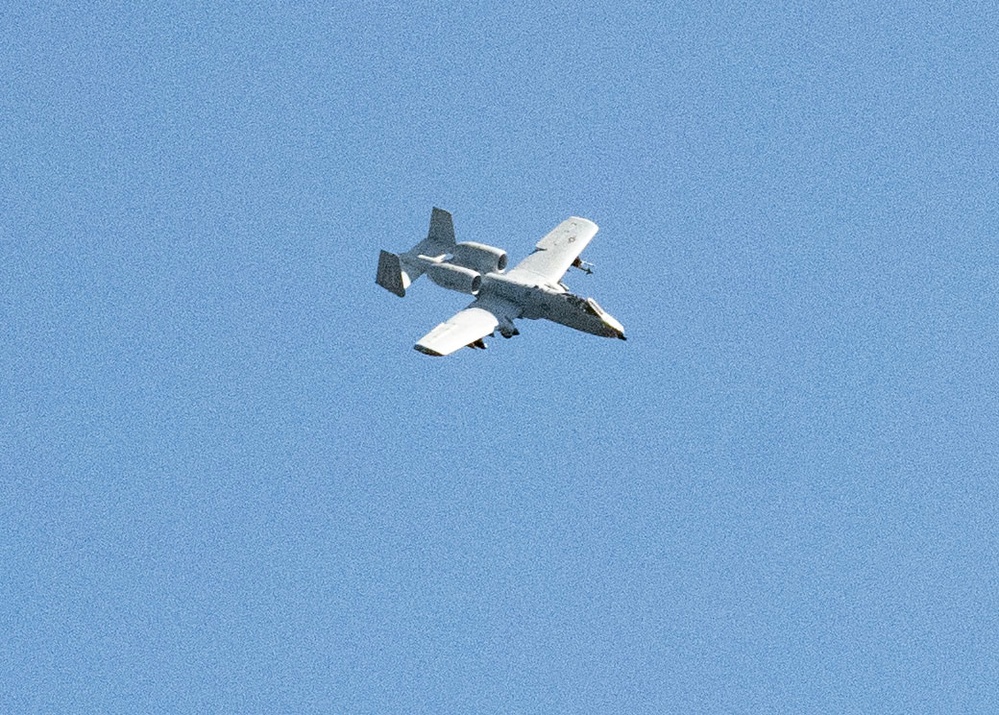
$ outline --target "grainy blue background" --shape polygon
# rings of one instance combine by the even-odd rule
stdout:
[[[999,710],[999,241],[999,15],[993,2],[863,2],[507,3],[355,2],[209,8],[200,3],[13,4],[0,12],[0,710],[7,712],[235,712],[980,713]],[[523,322],[521,337],[435,361],[412,351],[413,342],[468,301],[421,280],[402,301],[373,285],[378,249],[404,250],[424,236],[433,204],[453,211],[459,238],[503,245],[517,261],[557,222],[575,213],[602,227],[587,253],[596,275],[569,274],[570,288],[595,297],[628,328],[629,342],[598,339],[547,323]]]

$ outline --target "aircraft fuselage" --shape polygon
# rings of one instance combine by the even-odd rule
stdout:
[[[521,317],[527,319],[546,319],[588,333],[604,337],[615,337],[625,339],[623,326],[615,319],[600,308],[593,299],[582,298],[571,293],[560,283],[553,285],[548,283],[523,281],[495,272],[484,275],[478,295],[493,295],[518,305],[523,310]]]

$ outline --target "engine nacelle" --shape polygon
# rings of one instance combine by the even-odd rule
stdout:
[[[482,276],[477,272],[469,268],[449,263],[436,263],[427,267],[426,272],[432,281],[443,288],[473,295],[477,294],[481,286]]]
[[[507,263],[507,253],[501,249],[483,244],[472,242],[462,242],[455,245],[452,251],[451,263],[471,269],[481,274],[485,274],[505,270]]]

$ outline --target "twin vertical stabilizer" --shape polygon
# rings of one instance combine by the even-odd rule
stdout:
[[[404,297],[410,284],[424,273],[427,259],[439,260],[454,250],[455,238],[452,215],[447,211],[434,207],[432,213],[427,238],[405,253],[397,255],[383,250],[380,252],[376,283],[399,297]]]
[[[408,286],[411,282],[410,278],[402,269],[400,258],[398,255],[382,250],[380,254],[376,279],[376,283],[399,297],[404,297]]]

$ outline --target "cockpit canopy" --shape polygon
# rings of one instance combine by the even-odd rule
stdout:
[[[592,316],[601,317],[605,314],[596,301],[591,298],[585,298],[571,294],[566,294],[566,300],[574,307],[579,309]]]
[[[594,315],[602,317],[605,313],[602,308],[598,305],[593,298],[586,299],[586,304],[587,312],[590,312]]]

